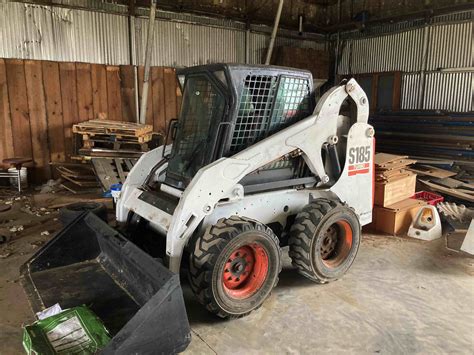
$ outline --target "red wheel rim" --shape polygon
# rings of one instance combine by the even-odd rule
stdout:
[[[257,292],[265,281],[268,271],[268,255],[262,246],[256,243],[240,246],[232,252],[229,257],[224,266],[223,275],[223,286],[226,293],[231,297],[237,299],[242,299],[250,297]]]
[[[350,224],[344,220],[340,220],[329,227],[325,233],[321,245],[320,252],[322,260],[326,267],[333,268],[340,266],[346,259],[351,251],[353,240],[353,233]]]

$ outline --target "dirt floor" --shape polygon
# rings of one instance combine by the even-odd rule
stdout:
[[[342,280],[326,285],[317,285],[296,274],[287,258],[277,287],[261,309],[242,319],[231,321],[223,321],[210,315],[196,302],[187,285],[183,286],[192,332],[193,340],[186,352],[204,354],[245,354],[268,353],[304,354],[319,351],[338,353],[442,353],[473,354],[474,347],[474,259],[445,249],[444,238],[430,243],[403,238],[365,234],[358,256],[352,268]],[[22,325],[35,321],[19,281],[19,267],[60,228],[56,210],[47,207],[57,205],[58,196],[49,200],[43,196],[32,199],[0,196],[0,205],[11,204],[11,210],[0,213],[0,234],[10,239],[0,244],[0,354],[24,354],[21,344]]]

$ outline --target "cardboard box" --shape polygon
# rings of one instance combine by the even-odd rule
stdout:
[[[409,198],[386,207],[375,206],[373,211],[375,230],[393,235],[401,235],[406,234],[412,221],[421,207],[427,205],[427,202],[422,201]]]
[[[416,182],[416,174],[408,176],[388,182],[376,182],[375,185],[375,197],[374,195],[375,204],[379,206],[386,207],[394,204],[410,197],[415,194]]]

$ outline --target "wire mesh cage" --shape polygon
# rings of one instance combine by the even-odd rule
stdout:
[[[297,120],[308,116],[310,108],[309,102],[310,90],[309,79],[304,77],[269,75],[248,75],[245,79],[244,86],[240,97],[239,108],[230,148],[231,153],[234,154],[273,133],[291,124]]]

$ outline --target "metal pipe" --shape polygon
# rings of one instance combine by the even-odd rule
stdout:
[[[140,102],[138,93],[138,89],[139,85],[138,78],[137,60],[136,31],[135,16],[130,14],[129,19],[129,30],[130,52],[130,63],[133,67],[134,77],[134,81],[133,85],[134,93],[135,118],[135,120],[138,124],[140,121]]]
[[[303,15],[300,14],[298,17],[298,33],[301,37],[303,34]]]
[[[273,50],[275,40],[278,28],[281,15],[283,6],[284,0],[280,0],[279,3],[272,32],[265,62],[265,65],[269,65]]]
[[[149,87],[149,78],[151,57],[153,45],[153,38],[155,21],[156,7],[156,0],[150,0],[150,15],[149,19],[146,46],[145,63],[143,83],[142,90],[142,94],[140,110],[140,117],[139,121],[142,125],[146,123],[146,113],[148,97]]]
[[[245,64],[249,64],[250,62],[250,29],[247,25],[247,28],[245,32]]]
[[[420,80],[418,97],[417,108],[419,109],[423,109],[424,103],[425,89],[426,71],[428,59],[428,53],[430,38],[431,26],[428,22],[424,28],[423,46],[422,51],[422,62],[421,60],[422,66],[420,72]]]

